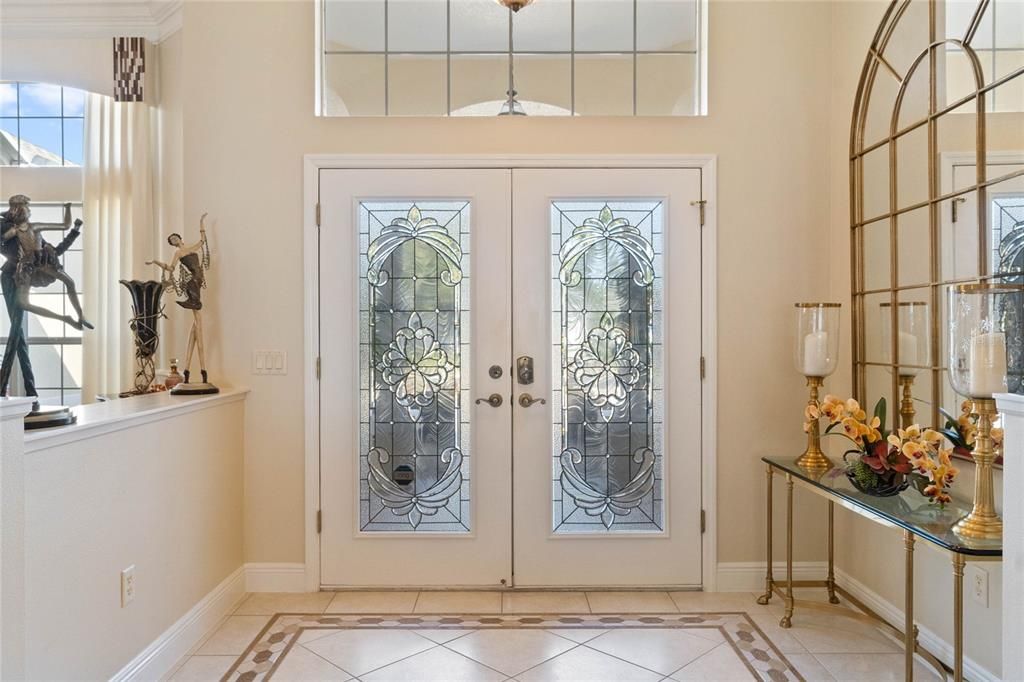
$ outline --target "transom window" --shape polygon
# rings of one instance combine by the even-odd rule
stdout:
[[[0,166],[81,166],[83,155],[85,92],[77,89],[41,83],[0,82]]]
[[[331,116],[493,116],[510,109],[529,115],[624,115],[675,116],[704,114],[706,0],[539,0],[514,13],[492,0],[319,0],[319,114]],[[515,92],[514,104],[510,103],[510,90]]]

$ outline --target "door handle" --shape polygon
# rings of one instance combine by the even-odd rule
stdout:
[[[527,408],[538,402],[543,405],[546,404],[546,400],[542,398],[534,398],[528,393],[524,393],[520,395],[518,401],[519,405],[524,408]]]
[[[492,407],[496,408],[501,406],[503,402],[503,399],[501,395],[497,393],[492,393],[489,397],[485,398],[478,398],[475,402],[476,404],[485,403],[489,404]]]

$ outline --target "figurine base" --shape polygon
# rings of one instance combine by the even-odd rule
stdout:
[[[220,389],[211,383],[198,382],[200,383],[180,383],[168,392],[173,395],[195,395],[214,394],[219,393]]]
[[[74,424],[77,420],[76,415],[72,412],[70,408],[63,406],[53,406],[51,407],[36,407],[25,417],[24,426],[25,430],[30,430],[63,426]]]

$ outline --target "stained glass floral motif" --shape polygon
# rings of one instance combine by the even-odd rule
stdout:
[[[655,532],[663,530],[661,388],[661,250],[663,208],[659,201],[633,201],[623,202],[561,201],[552,203],[553,341],[553,366],[556,372],[553,395],[557,407],[553,437],[553,530],[557,533],[590,532]]]
[[[586,344],[577,351],[569,368],[575,380],[586,392],[586,398],[593,405],[600,408],[605,423],[610,420],[615,408],[624,405],[629,393],[641,380],[645,367],[636,351],[628,339],[627,330],[613,326],[612,316],[606,312],[602,317],[599,327],[588,332]]]
[[[362,422],[360,432],[360,530],[367,532],[467,532],[471,529],[469,498],[470,465],[466,375],[462,371],[469,361],[469,206],[468,202],[432,201],[428,202],[364,202],[360,204],[360,386]]]
[[[409,318],[408,326],[399,329],[390,345],[376,365],[382,379],[391,389],[398,404],[405,408],[413,421],[418,421],[422,407],[429,405],[435,400],[437,391],[443,387],[454,366],[436,338],[433,330],[423,326],[420,315],[414,311]]]

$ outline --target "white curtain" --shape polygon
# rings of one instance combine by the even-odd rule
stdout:
[[[83,334],[83,402],[93,402],[97,396],[114,394],[131,388],[134,371],[134,346],[128,325],[131,314],[130,299],[125,288],[118,283],[120,279],[147,278],[144,262],[156,255],[154,240],[155,218],[152,164],[155,156],[151,125],[152,111],[148,103],[118,103],[108,96],[89,94],[86,107],[83,174],[83,225],[84,274],[81,286],[85,316],[96,328]]]

